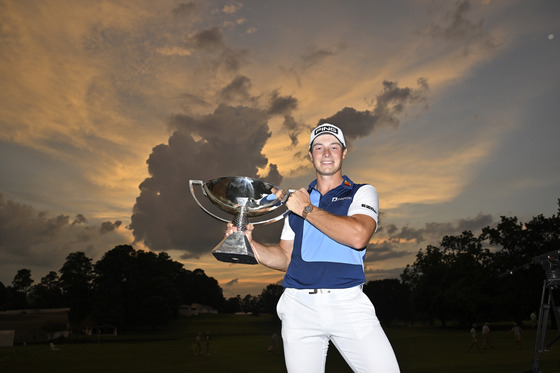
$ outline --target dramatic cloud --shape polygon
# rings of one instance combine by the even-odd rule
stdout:
[[[38,211],[31,206],[4,199],[4,195],[0,192],[0,267],[2,272],[15,274],[22,266],[32,270],[32,274],[36,272],[45,273],[59,270],[69,252],[83,251],[90,257],[97,259],[103,253],[122,243],[128,243],[127,233],[119,230],[122,222],[105,222],[99,226],[87,225],[87,220],[84,215],[78,213],[72,222],[69,216],[64,215],[50,216],[47,211]]]
[[[390,224],[386,229],[390,242],[412,242],[421,243],[425,241],[432,241],[435,239],[440,239],[446,235],[457,235],[465,231],[471,231],[475,232],[483,228],[492,224],[493,220],[492,215],[479,214],[474,218],[470,219],[461,219],[455,224],[449,223],[427,222],[423,228],[418,229],[407,226],[403,227],[399,230],[394,224]]]
[[[326,122],[341,125],[343,125],[344,132],[348,145],[353,140],[358,138],[367,136],[378,127],[387,125],[398,126],[400,122],[399,115],[404,112],[406,105],[425,101],[428,89],[428,85],[425,79],[421,78],[417,81],[419,89],[407,88],[399,88],[397,82],[383,81],[383,91],[377,95],[375,109],[360,111],[350,107],[346,107],[330,117],[319,120],[318,124]]]
[[[143,240],[147,246],[155,250],[179,250],[184,252],[186,257],[195,257],[208,251],[208,243],[220,241],[224,227],[201,211],[188,191],[189,180],[208,180],[215,177],[235,175],[253,177],[265,176],[269,182],[280,184],[281,178],[274,165],[269,165],[261,151],[270,135],[266,113],[260,110],[246,107],[234,107],[221,105],[212,114],[201,117],[178,115],[172,118],[170,124],[175,130],[167,145],[162,144],[155,147],[147,162],[151,176],[140,185],[141,192],[136,202],[131,220],[131,224],[136,240]],[[259,168],[268,167],[269,172],[265,175],[259,175]],[[199,197],[203,203],[209,203],[196,187]],[[220,213],[226,218],[233,218],[225,213]]]

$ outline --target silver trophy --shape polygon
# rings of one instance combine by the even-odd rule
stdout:
[[[268,213],[283,205],[288,195],[281,200],[274,194],[279,188],[267,182],[247,177],[220,177],[204,182],[200,180],[189,180],[191,194],[201,209],[211,216],[226,223],[230,221],[214,214],[204,207],[197,198],[194,189],[194,185],[200,185],[203,194],[221,210],[234,216],[232,223],[238,230],[225,238],[214,248],[212,252],[216,259],[225,262],[249,264],[258,264],[247,238],[244,233],[250,218],[260,216]],[[285,217],[290,211],[286,210],[285,212],[271,219],[256,222],[251,220],[250,224],[265,224],[277,221]]]

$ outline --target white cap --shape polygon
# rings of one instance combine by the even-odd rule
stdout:
[[[332,124],[324,123],[315,128],[311,133],[309,145],[311,147],[314,140],[319,136],[325,134],[330,134],[336,137],[341,143],[346,148],[346,142],[342,130],[338,127]]]

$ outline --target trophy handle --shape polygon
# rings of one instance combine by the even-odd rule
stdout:
[[[275,222],[285,218],[287,215],[291,213],[290,209],[285,211],[285,212],[278,216],[264,221],[258,222],[251,222],[253,225],[264,224],[274,223]],[[285,196],[281,201],[281,204],[285,204],[287,200],[291,193],[295,192],[295,189],[288,189],[288,193]]]
[[[189,185],[191,193],[196,202],[199,206],[204,212],[220,221],[228,223],[230,220],[225,219],[216,215],[208,210],[200,203],[195,194],[193,185],[200,185],[201,187],[202,192],[204,193],[202,186],[204,182],[201,180],[189,180]]]

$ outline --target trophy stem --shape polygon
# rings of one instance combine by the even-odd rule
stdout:
[[[248,223],[247,211],[246,207],[242,207],[240,211],[236,216],[235,214],[233,221],[231,223],[237,227],[238,231],[245,231]]]

